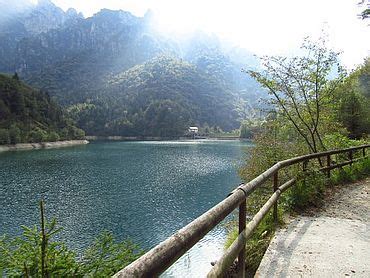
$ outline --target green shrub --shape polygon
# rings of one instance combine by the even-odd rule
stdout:
[[[11,140],[10,142],[10,138],[9,131],[6,129],[0,129],[0,144],[10,144]]]
[[[21,142],[21,131],[17,125],[16,124],[12,124],[14,125],[11,125],[9,131],[10,143],[12,144],[16,144]]]
[[[54,142],[59,140],[60,138],[58,134],[59,133],[57,133],[54,131],[53,131],[49,133],[47,141]]]
[[[95,239],[91,247],[86,250],[80,260],[75,252],[69,250],[65,244],[54,240],[62,229],[57,226],[56,220],[52,219],[49,223],[44,216],[45,230],[43,232],[41,227],[34,226],[30,227],[22,226],[23,231],[22,236],[12,238],[8,236],[4,235],[0,238],[0,277],[105,277],[109,277],[139,257],[142,253],[139,247],[128,240],[120,242],[115,241],[111,232],[105,232]],[[42,269],[42,258],[45,257],[44,272]],[[43,204],[41,201],[40,206],[43,216]],[[44,252],[42,246],[45,246]]]
[[[74,127],[72,127],[71,131],[71,135],[73,139],[84,139],[85,137],[85,132],[81,129]]]
[[[7,236],[3,236],[0,241],[0,272],[7,277],[42,277],[41,264],[41,244],[42,240],[41,233],[36,226],[31,228],[23,226],[23,233],[21,237],[17,237],[13,239]],[[53,277],[65,277],[67,276],[72,277],[78,270],[78,265],[76,261],[76,256],[74,252],[68,250],[64,244],[59,242],[50,242],[47,247],[46,260],[48,273]],[[49,240],[53,238],[58,231],[55,227],[56,222],[54,221],[47,224],[47,228],[49,228]]]
[[[28,135],[29,141],[30,142],[35,143],[47,141],[48,137],[48,136],[47,132],[39,128],[34,128],[34,129],[30,131]]]
[[[81,270],[83,274],[89,277],[107,277],[111,276],[139,257],[142,253],[137,245],[128,240],[121,242],[116,242],[111,232],[106,231],[96,238],[91,247],[86,250],[81,263],[82,268]]]
[[[333,150],[336,149],[342,149],[367,144],[367,141],[363,139],[361,140],[357,140],[349,139],[348,137],[341,133],[337,132],[325,135],[323,139],[324,143],[327,147],[327,149]]]
[[[297,181],[294,185],[283,194],[281,198],[281,202],[284,203],[285,207],[289,209],[297,210],[301,210],[311,205],[316,206],[322,199],[323,194],[325,190],[326,179],[323,173],[316,172],[316,173],[307,176],[307,177]]]
[[[367,158],[362,161],[357,162],[352,165],[353,166],[348,165],[346,166],[332,171],[331,176],[330,182],[333,184],[338,184],[352,182],[354,181],[370,175],[370,158]]]

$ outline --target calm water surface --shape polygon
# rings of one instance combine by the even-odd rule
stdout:
[[[223,199],[240,181],[235,170],[242,160],[244,149],[251,144],[237,141],[169,141],[167,142],[97,142],[84,146],[59,149],[10,152],[0,154],[0,233],[17,234],[21,232],[20,225],[31,225],[38,222],[38,202],[42,197],[46,202],[47,215],[56,217],[64,228],[60,238],[68,243],[71,248],[81,252],[102,230],[112,230],[118,239],[129,237],[146,249],[160,242]],[[225,229],[220,225],[194,247],[162,276],[169,277],[202,277],[210,268],[210,262],[216,260],[221,254],[225,237]]]

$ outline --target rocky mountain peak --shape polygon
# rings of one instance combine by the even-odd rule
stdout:
[[[49,0],[38,0],[38,1],[37,5],[40,6],[56,6]]]
[[[84,17],[82,13],[81,12],[79,13],[73,8],[69,8],[65,13],[66,21],[75,21],[79,19],[84,19]]]
[[[65,15],[64,11],[60,8],[56,6],[49,0],[40,0],[36,6],[27,16],[24,21],[24,26],[27,31],[32,34],[38,34],[47,31],[51,29],[55,29],[63,25],[65,21]]]
[[[133,15],[129,12],[121,10],[102,9],[97,13],[93,16],[93,19],[100,21],[111,22],[115,24],[132,25],[136,24],[137,23],[139,18]]]

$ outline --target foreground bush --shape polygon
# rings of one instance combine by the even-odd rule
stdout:
[[[105,232],[98,236],[93,243],[84,253],[80,259],[74,251],[69,250],[67,246],[62,242],[54,241],[54,239],[61,230],[57,225],[56,220],[47,221],[44,214],[43,202],[40,202],[41,219],[41,223],[40,227],[35,226],[31,227],[22,226],[23,231],[22,236],[12,238],[5,235],[0,238],[0,276],[11,277],[107,277],[112,275],[139,257],[142,253],[139,247],[128,240],[120,242],[116,242],[111,232]]]

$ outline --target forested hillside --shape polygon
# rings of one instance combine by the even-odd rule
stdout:
[[[53,141],[71,139],[80,139],[84,137],[84,132],[73,125],[71,120],[66,118],[60,106],[51,100],[48,94],[31,88],[18,80],[18,76],[14,75],[12,78],[4,75],[0,75],[0,144],[12,144],[24,142],[32,142]]]
[[[167,56],[160,56],[113,77],[109,82],[108,87],[89,103],[85,103],[73,105],[69,110],[80,126],[89,133],[96,134],[138,136],[136,135],[159,136],[178,136],[183,134],[189,125],[198,125],[217,126],[227,130],[238,128],[237,116],[234,110],[233,93],[215,79],[201,72],[193,65],[175,58],[171,58]]]
[[[17,72],[20,78],[32,86],[48,92],[53,99],[68,109],[78,125],[90,135],[120,135],[124,136],[139,135],[173,136],[182,134],[189,124],[222,128],[224,130],[231,130],[239,127],[241,119],[256,116],[255,111],[263,107],[259,101],[264,95],[257,82],[240,71],[244,67],[255,67],[259,65],[251,53],[223,45],[216,37],[199,32],[185,38],[168,37],[153,30],[151,11],[143,17],[136,17],[128,12],[103,9],[92,17],[86,18],[72,9],[65,12],[48,0],[44,0],[35,5],[29,5],[20,12],[13,3],[6,3],[7,9],[0,16],[4,18],[0,22],[0,71],[10,74]],[[148,120],[150,110],[155,115]],[[161,112],[158,116],[159,110],[172,112]]]

